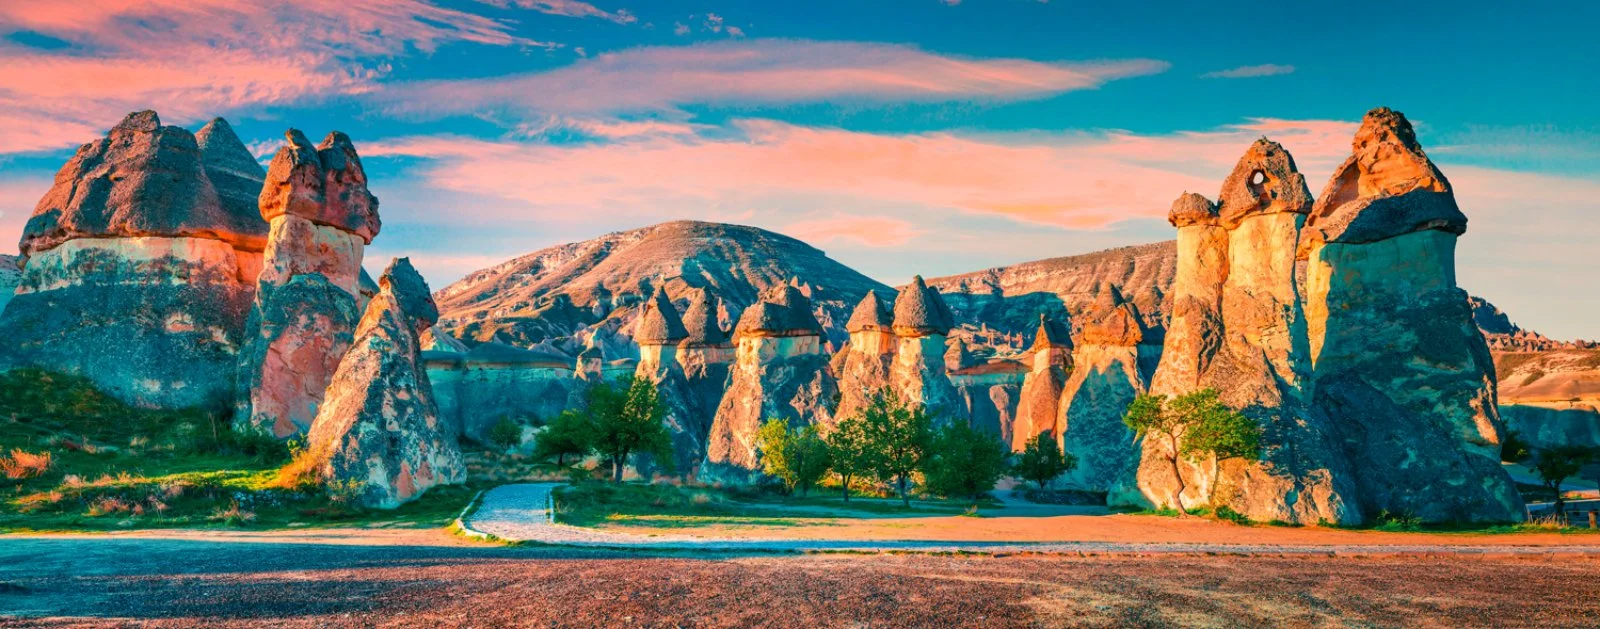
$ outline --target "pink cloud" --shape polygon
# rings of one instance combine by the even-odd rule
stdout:
[[[568,131],[592,138],[615,140],[655,136],[688,136],[711,127],[707,125],[657,120],[628,120],[604,118],[578,118],[563,116],[552,116],[540,122],[528,123],[518,126],[516,135],[531,138],[542,137],[557,131]]]
[[[1295,67],[1291,65],[1269,64],[1245,66],[1224,70],[1209,72],[1200,75],[1201,78],[1223,78],[1227,79],[1250,78],[1289,74],[1295,72]]]
[[[535,114],[669,110],[686,103],[757,103],[806,102],[834,99],[929,102],[1027,99],[1098,87],[1112,80],[1163,72],[1168,63],[1145,59],[1086,62],[1045,62],[1017,59],[974,59],[934,54],[906,46],[868,43],[765,39],[721,42],[681,47],[646,47],[599,55],[557,70],[480,79],[425,81],[399,85],[373,97],[393,111],[418,115],[478,114],[489,111]]]
[[[429,51],[446,42],[465,41],[496,45],[543,45],[513,36],[501,22],[415,0],[249,0],[115,0],[96,4],[91,10],[75,0],[42,0],[28,3],[0,3],[0,32],[35,31],[73,44],[70,48],[45,50],[0,43],[0,131],[0,153],[70,146],[96,136],[129,111],[154,107],[171,121],[182,123],[244,107],[293,102],[324,95],[368,92],[389,69],[384,59],[416,50]]]
[[[514,6],[520,8],[534,10],[543,13],[568,17],[587,18],[591,17],[603,19],[620,24],[630,24],[636,22],[637,18],[625,9],[612,12],[605,11],[588,2],[576,0],[478,0],[481,2],[502,7]]]
[[[862,245],[872,247],[894,247],[903,245],[925,232],[906,220],[894,217],[849,215],[834,213],[831,217],[798,221],[786,226],[782,231],[786,234],[814,244],[820,244],[840,240],[852,240]]]

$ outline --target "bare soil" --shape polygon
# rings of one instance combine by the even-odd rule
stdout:
[[[467,542],[438,531],[361,530],[278,533],[173,532],[127,535],[0,537],[0,615],[0,625],[309,626],[888,626],[1187,626],[1270,627],[1367,626],[1593,626],[1600,613],[1600,562],[1592,558],[1525,558],[1464,555],[1365,557],[1155,555],[1037,556],[817,555],[647,555],[545,548],[508,548]]]

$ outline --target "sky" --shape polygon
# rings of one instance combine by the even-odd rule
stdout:
[[[804,239],[868,275],[889,283],[1173,238],[1166,209],[1185,190],[1215,197],[1223,178],[1254,138],[1269,136],[1292,152],[1315,194],[1344,156],[1363,112],[1388,105],[1409,115],[1425,148],[1449,179],[1471,224],[1458,249],[1459,284],[1502,307],[1519,324],[1559,339],[1600,338],[1600,37],[1600,2],[1546,2],[1534,10],[1502,2],[1397,3],[1361,11],[1347,3],[1129,3],[1020,0],[337,0],[102,0],[10,0],[0,4],[0,241],[13,242],[61,163],[132,110],[155,109],[166,123],[194,128],[222,115],[265,164],[291,125],[316,140],[335,128],[353,137],[380,203],[384,229],[368,250],[369,267],[408,254],[436,289],[473,271],[543,247],[668,220],[695,219],[755,225]]]

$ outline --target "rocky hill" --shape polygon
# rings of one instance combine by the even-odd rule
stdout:
[[[824,252],[793,238],[753,227],[690,221],[677,221],[606,235],[586,241],[547,248],[474,273],[436,293],[442,315],[438,328],[470,342],[496,341],[528,347],[546,343],[546,348],[569,352],[577,349],[561,339],[581,339],[616,353],[627,347],[637,305],[661,287],[681,310],[686,308],[693,289],[703,289],[722,302],[719,318],[725,330],[765,289],[792,282],[798,284],[811,300],[829,338],[837,344],[847,336],[843,328],[850,311],[870,289],[887,293],[889,288],[828,257]]]

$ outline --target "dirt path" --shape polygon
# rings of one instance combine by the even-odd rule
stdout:
[[[990,511],[985,517],[921,516],[908,518],[828,519],[811,526],[704,526],[687,533],[681,528],[620,527],[603,529],[574,527],[553,522],[549,510],[553,483],[505,485],[485,493],[480,508],[462,523],[466,529],[502,539],[577,547],[734,552],[882,551],[1036,553],[1442,554],[1514,554],[1600,557],[1600,535],[1548,533],[1485,534],[1392,533],[1308,527],[1243,526],[1197,518],[1185,519],[1129,515],[1011,515],[1006,507]]]

